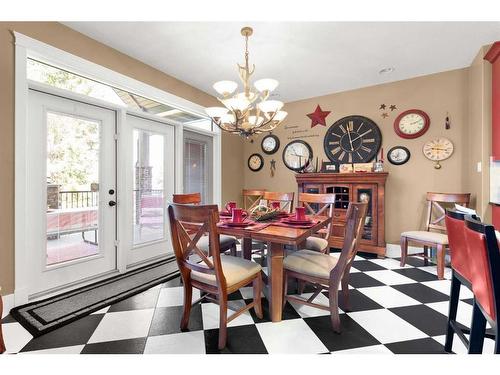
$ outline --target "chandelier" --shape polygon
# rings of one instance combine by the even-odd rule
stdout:
[[[247,138],[265,132],[269,132],[276,128],[287,116],[287,112],[280,110],[283,106],[283,102],[275,100],[268,100],[270,94],[278,85],[278,81],[270,78],[260,79],[254,82],[255,90],[251,90],[250,79],[255,70],[255,64],[250,70],[249,63],[248,38],[253,34],[253,29],[249,27],[245,27],[241,29],[241,33],[245,38],[245,62],[244,66],[237,64],[239,76],[243,85],[243,91],[234,94],[238,87],[237,82],[226,80],[216,82],[213,87],[221,97],[217,98],[225,107],[210,107],[206,108],[206,112],[217,126],[222,130],[233,134],[237,134]]]

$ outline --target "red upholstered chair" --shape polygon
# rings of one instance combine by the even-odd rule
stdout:
[[[459,299],[460,287],[463,285],[472,290],[472,278],[470,266],[470,257],[474,255],[469,253],[469,249],[466,242],[464,231],[465,225],[464,220],[466,214],[453,210],[446,210],[445,223],[448,236],[449,247],[451,259],[452,276],[447,331],[445,346],[445,351],[451,352],[452,348],[454,333],[468,346],[467,340],[464,334],[471,332],[468,330],[461,330],[457,324],[456,318]]]
[[[498,315],[500,312],[500,254],[498,241],[495,234],[495,230],[492,225],[484,224],[468,215],[465,219],[464,237],[468,247],[469,253],[474,255],[469,256],[472,286],[474,297],[474,301],[469,348],[469,354],[482,353],[486,327],[486,322],[489,322],[495,333],[495,347],[494,352],[500,355],[500,329]]]

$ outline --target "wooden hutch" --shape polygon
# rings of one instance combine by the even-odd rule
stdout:
[[[369,173],[357,172],[355,173],[310,173],[296,174],[296,178],[299,192],[312,193],[336,193],[336,199],[332,235],[330,239],[330,246],[336,248],[342,247],[345,230],[345,220],[347,207],[350,201],[362,201],[367,199],[369,203],[361,244],[360,251],[374,253],[382,257],[386,254],[384,212],[385,182],[389,173]]]

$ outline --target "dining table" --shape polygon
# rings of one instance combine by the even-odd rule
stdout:
[[[223,220],[218,227],[218,233],[235,237],[241,239],[242,251],[242,256],[246,259],[251,260],[252,254],[252,241],[258,241],[267,243],[268,254],[267,257],[267,275],[263,272],[263,278],[265,285],[263,292],[269,303],[270,317],[273,322],[278,322],[282,320],[283,297],[284,274],[283,263],[285,252],[284,245],[290,245],[296,247],[303,243],[307,238],[329,224],[331,218],[324,216],[309,216],[312,220],[312,224],[308,227],[299,227],[292,225],[286,226],[279,220],[267,222],[254,222],[250,225],[246,227],[233,227],[225,226]]]

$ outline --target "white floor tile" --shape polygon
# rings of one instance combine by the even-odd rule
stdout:
[[[329,352],[329,351],[309,327],[303,319],[292,319],[275,323],[271,322],[263,323],[256,325],[260,335],[267,349],[270,354],[312,354]]]
[[[201,305],[202,309],[202,313],[203,325],[204,329],[210,329],[219,328],[219,305],[212,303],[204,303]],[[233,320],[228,324],[228,327],[231,327],[244,325],[255,324],[248,310],[242,314]],[[240,300],[234,301],[228,301],[228,305],[236,309],[239,309],[244,306],[245,302],[246,301]],[[228,309],[228,317],[236,312],[231,309]]]
[[[146,337],[148,334],[152,318],[154,313],[154,309],[146,309],[142,310],[136,310],[119,312],[107,313],[103,318],[90,338],[88,343],[102,342],[135,338]]]
[[[85,345],[74,345],[76,346],[63,347],[48,349],[32,351],[18,353],[21,354],[80,354],[83,349]]]
[[[16,353],[24,347],[33,337],[27,330],[22,327],[19,323],[15,322],[16,323],[10,323],[2,324],[3,334],[5,344],[7,353]]]
[[[384,307],[387,308],[416,305],[421,303],[420,302],[393,288],[389,286],[377,286],[379,287],[360,288],[356,289],[379,304]]]
[[[350,269],[350,273],[357,273],[362,272],[354,267],[351,267]]]
[[[468,350],[459,338],[455,335],[453,340],[452,351],[457,354],[467,354]],[[494,340],[485,338],[483,346],[483,354],[494,354],[494,350],[495,344]],[[444,346],[446,338],[443,334],[442,336],[436,336],[432,338],[440,343]],[[464,335],[468,338],[469,338],[469,335]]]
[[[383,345],[374,345],[370,346],[356,348],[343,350],[332,352],[332,354],[361,354],[359,355],[367,354],[393,354],[388,348]]]
[[[370,259],[369,261],[388,269],[396,269],[409,268],[413,268],[413,266],[406,264],[402,268],[400,265],[400,261],[395,259],[389,258],[385,257],[387,258],[381,259]]]
[[[423,282],[421,284],[425,285],[447,295],[450,295],[451,281],[452,280],[437,280],[433,281]],[[474,296],[471,290],[469,289],[465,286],[461,285],[460,290],[460,294],[459,298],[464,299],[473,298]]]
[[[473,306],[467,303],[460,301],[458,305],[457,316],[457,321],[467,327],[470,327],[472,315]],[[449,312],[449,301],[441,301],[443,302],[430,303],[426,304],[426,305],[442,314],[447,317]],[[487,327],[490,327],[489,323],[487,323]]]
[[[183,287],[173,287],[171,288],[165,288],[161,289],[157,303],[157,307],[182,306],[184,303],[184,294]],[[200,293],[199,289],[193,288],[192,295],[192,301],[196,300],[200,297]]]
[[[347,313],[353,319],[380,342],[384,344],[393,342],[404,341],[428,337],[426,334],[388,310],[384,309],[378,309],[380,310],[375,310],[355,312]]]
[[[107,306],[103,308],[97,311],[96,311],[90,315],[97,314],[103,314],[107,313],[107,312],[110,308],[112,306]]]
[[[288,301],[294,308],[301,317],[304,318],[320,316],[325,316],[330,315],[330,312],[325,310],[309,306],[303,305],[293,301]],[[311,302],[329,306],[329,299],[321,293]],[[303,293],[300,297],[307,299],[313,294],[311,293]],[[340,308],[339,311],[340,313],[344,313]]]
[[[416,283],[416,281],[412,279],[393,271],[389,270],[379,270],[375,271],[368,271],[364,273],[369,276],[370,276],[379,281],[387,285],[392,285],[407,284]]]
[[[203,331],[194,331],[192,332],[184,332],[176,334],[156,336],[148,337],[145,347],[144,354],[206,354],[205,348],[204,333]]]
[[[241,294],[244,299],[253,299],[254,297],[253,291],[253,287],[242,287],[244,288],[240,288],[239,290]],[[264,294],[265,293],[261,292],[261,296],[264,296]]]

